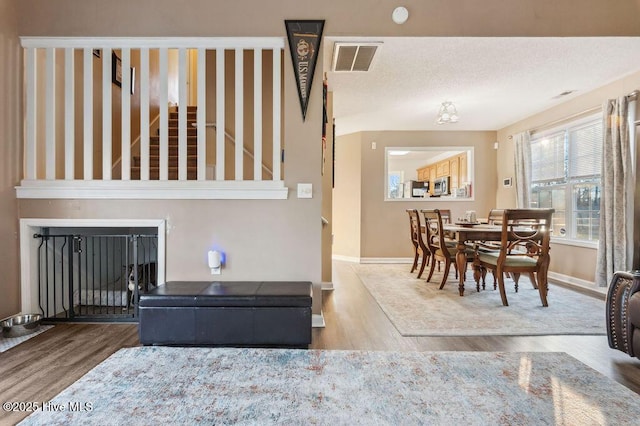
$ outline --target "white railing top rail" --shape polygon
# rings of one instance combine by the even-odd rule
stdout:
[[[268,49],[284,49],[285,44],[284,37],[48,37],[24,36],[20,38],[22,47],[27,48],[136,48],[144,47],[149,48],[220,48],[231,49],[242,48],[253,49],[257,48]]]

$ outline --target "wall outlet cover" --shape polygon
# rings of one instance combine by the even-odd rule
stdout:
[[[312,184],[308,183],[299,183],[297,187],[297,194],[298,198],[312,198]]]

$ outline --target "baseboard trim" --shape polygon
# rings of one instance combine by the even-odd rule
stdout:
[[[324,317],[322,312],[319,314],[312,314],[312,328],[324,328],[325,326],[325,322]]]
[[[549,271],[547,275],[549,282],[557,285],[581,292],[588,295],[602,299],[606,299],[607,289],[605,288],[596,287],[594,282],[589,281],[554,272]]]
[[[413,264],[413,258],[376,258],[370,257],[372,258],[360,258],[360,263],[363,264]]]
[[[334,290],[334,287],[333,282],[321,282],[321,287],[322,291],[330,291]]]
[[[354,263],[365,264],[409,264],[413,263],[413,258],[385,258],[367,257],[363,258],[338,255],[332,255],[332,260],[336,260]]]
[[[360,258],[358,257],[354,257],[341,255],[333,254],[332,256],[332,260],[336,260],[349,262],[354,263],[360,263]]]

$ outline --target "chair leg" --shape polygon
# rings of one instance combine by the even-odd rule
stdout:
[[[412,273],[416,270],[418,261],[419,255],[417,248],[415,248],[414,251],[414,259],[413,264],[411,268],[410,273]]]
[[[535,276],[533,272],[532,271],[529,275],[530,280],[534,289],[538,289],[538,285],[536,281]]]
[[[505,289],[504,280],[504,272],[500,271],[495,274],[497,274],[498,284],[503,305],[504,306],[508,306],[508,303]]]
[[[426,265],[430,256],[430,255],[425,254],[423,253],[422,261],[421,265],[417,278],[421,278],[422,275]]]
[[[487,269],[484,267],[481,268],[482,281],[482,285],[483,291],[486,287],[486,281]]]
[[[445,261],[445,266],[441,283],[439,287],[439,289],[443,289],[444,286],[448,277],[448,272],[449,274],[451,263],[453,262],[449,261]]]
[[[478,293],[480,291],[480,287],[481,269],[482,267],[479,265],[474,263],[473,266],[473,274],[474,280],[476,283],[476,289]]]
[[[518,292],[519,284],[519,278],[521,274],[519,273],[514,273],[516,272],[512,273],[513,278],[515,285],[515,290],[516,294]]]
[[[495,270],[492,270],[493,282],[493,289],[495,290],[497,289],[496,274]]]
[[[430,282],[430,278],[431,279],[434,272],[436,262],[435,258],[432,258],[431,261],[430,266],[430,270],[428,276],[426,280],[428,282]]]
[[[453,265],[454,264],[455,275],[455,279],[458,279],[458,275],[459,271],[458,272],[457,264],[454,259]]]
[[[547,277],[547,273],[546,269],[542,269],[542,270],[538,272],[538,289],[543,307],[548,307],[547,297],[548,285]]]

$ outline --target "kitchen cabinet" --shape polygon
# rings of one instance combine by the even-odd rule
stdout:
[[[422,167],[424,168],[417,169],[417,180],[420,181],[428,181],[429,179],[429,167]]]
[[[459,157],[455,157],[449,160],[450,185],[451,191],[455,190],[460,187],[459,174]]]
[[[420,167],[417,171],[418,180],[433,182],[438,178],[449,177],[449,186],[451,190],[457,189],[462,187],[469,182],[468,169],[468,162],[467,153],[462,153],[438,162]],[[433,184],[430,184],[430,194],[433,194]]]
[[[429,191],[433,196],[434,191],[434,187],[432,183],[433,182],[435,181],[436,177],[436,167],[434,166],[429,168],[429,175],[430,187],[430,191]]]
[[[468,183],[468,164],[467,155],[466,153],[459,155],[459,183],[462,185],[466,183]]]
[[[444,160],[439,162],[436,164],[436,177],[445,177],[450,175],[450,165],[448,160]]]

